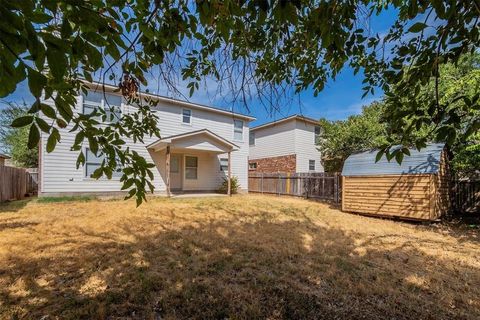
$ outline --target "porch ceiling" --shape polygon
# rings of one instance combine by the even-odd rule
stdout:
[[[239,147],[235,144],[214,133],[207,129],[203,129],[201,130],[193,131],[177,135],[174,135],[162,138],[147,146],[147,149],[158,151],[165,149],[168,145],[172,149],[191,150],[195,150],[219,153],[224,153],[238,150]]]

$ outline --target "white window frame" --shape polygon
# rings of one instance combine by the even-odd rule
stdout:
[[[255,132],[250,131],[249,134],[249,146],[254,146],[256,145],[256,141]],[[252,141],[253,139],[253,143]]]
[[[97,165],[101,166],[102,163],[105,157],[102,153],[100,156],[93,155],[97,158],[100,158],[98,163],[96,162],[89,162],[88,159],[88,152],[90,152],[93,154],[87,146],[86,148],[84,148],[85,161],[84,170],[84,179],[87,179],[91,180],[92,179],[97,180],[91,177],[92,176],[87,175],[88,169],[87,167],[89,163],[92,165]],[[116,167],[121,170],[120,171],[116,171],[116,170],[112,172],[112,179],[110,180],[116,180],[121,178],[123,174],[121,165],[120,167]],[[108,180],[104,176],[103,179]],[[118,161],[117,164],[118,166]]]
[[[309,160],[309,171],[315,171],[316,169],[316,161],[314,160]],[[313,161],[313,169],[311,169],[311,165]]]
[[[192,125],[192,121],[193,113],[191,109],[186,108],[182,108],[181,117],[181,123],[184,125]],[[184,111],[189,111],[190,113],[189,118],[189,122],[185,122],[183,121],[184,119]]]
[[[256,170],[258,166],[257,163],[258,162],[252,162],[250,163],[249,164],[249,170]]]
[[[186,155],[185,154],[184,165],[184,176],[185,180],[198,180],[198,171],[199,165],[198,156]],[[188,157],[192,158],[196,158],[196,167],[188,167],[187,164],[187,158],[190,158]],[[195,178],[191,178],[187,177],[187,169],[192,169],[195,168],[196,170],[196,174]]]
[[[121,118],[123,113],[122,106],[123,102],[123,98],[121,97],[120,105],[109,105],[105,99],[105,95],[101,96],[100,102],[96,102],[87,100],[87,95],[82,94],[82,113],[86,115],[90,114],[95,111],[96,108],[100,108],[104,110],[106,114],[107,118],[106,123],[117,123]],[[85,104],[90,108],[88,109],[93,109],[91,112],[87,113],[85,111]],[[118,110],[119,117],[115,116],[111,117],[108,115],[116,114],[115,109]],[[96,117],[98,121],[102,121],[101,117]],[[109,93],[105,93],[107,95],[118,96]],[[88,91],[97,93],[92,90]],[[113,107],[113,110],[109,109]],[[108,119],[111,118],[111,120]]]
[[[220,166],[220,171],[223,172],[228,172],[228,158],[219,158]],[[222,163],[223,161],[223,165]]]
[[[318,142],[319,138],[321,135],[321,127],[319,125],[315,125],[317,126],[314,126],[314,144],[316,144]],[[318,134],[316,133],[317,129],[317,127],[319,132]]]
[[[233,124],[233,140],[235,141],[239,141],[243,142],[244,137],[243,133],[244,121],[239,119],[234,119]],[[234,125],[238,122],[241,123],[241,129],[236,127],[236,125]],[[236,133],[241,133],[241,137],[240,139],[236,138]]]

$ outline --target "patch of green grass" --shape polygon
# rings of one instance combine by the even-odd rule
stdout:
[[[37,202],[40,203],[49,203],[68,202],[86,202],[91,201],[96,199],[96,197],[92,196],[64,196],[60,197],[44,197],[38,198]]]

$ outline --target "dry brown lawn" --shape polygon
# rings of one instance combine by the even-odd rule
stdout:
[[[480,238],[478,229],[448,224],[424,225],[384,220],[343,213],[327,205],[306,200],[251,195],[229,198],[153,199],[136,210],[133,202],[120,200],[58,203],[18,202],[0,206],[0,319],[175,319],[179,318],[252,319],[257,318],[280,319],[284,318],[333,319],[480,319]]]

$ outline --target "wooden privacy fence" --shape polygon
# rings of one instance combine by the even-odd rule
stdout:
[[[456,212],[475,213],[480,213],[480,179],[476,179],[474,180],[454,180],[452,184],[452,195],[453,207]]]
[[[339,203],[340,195],[340,176],[336,173],[332,174],[322,173],[297,173],[293,174],[277,173],[249,173],[249,192],[284,195],[296,196],[334,201],[335,203]]]
[[[17,200],[22,199],[27,196],[36,193],[38,189],[37,182],[35,178],[35,174],[31,174],[25,169],[6,166],[0,166],[0,202],[11,200]]]

